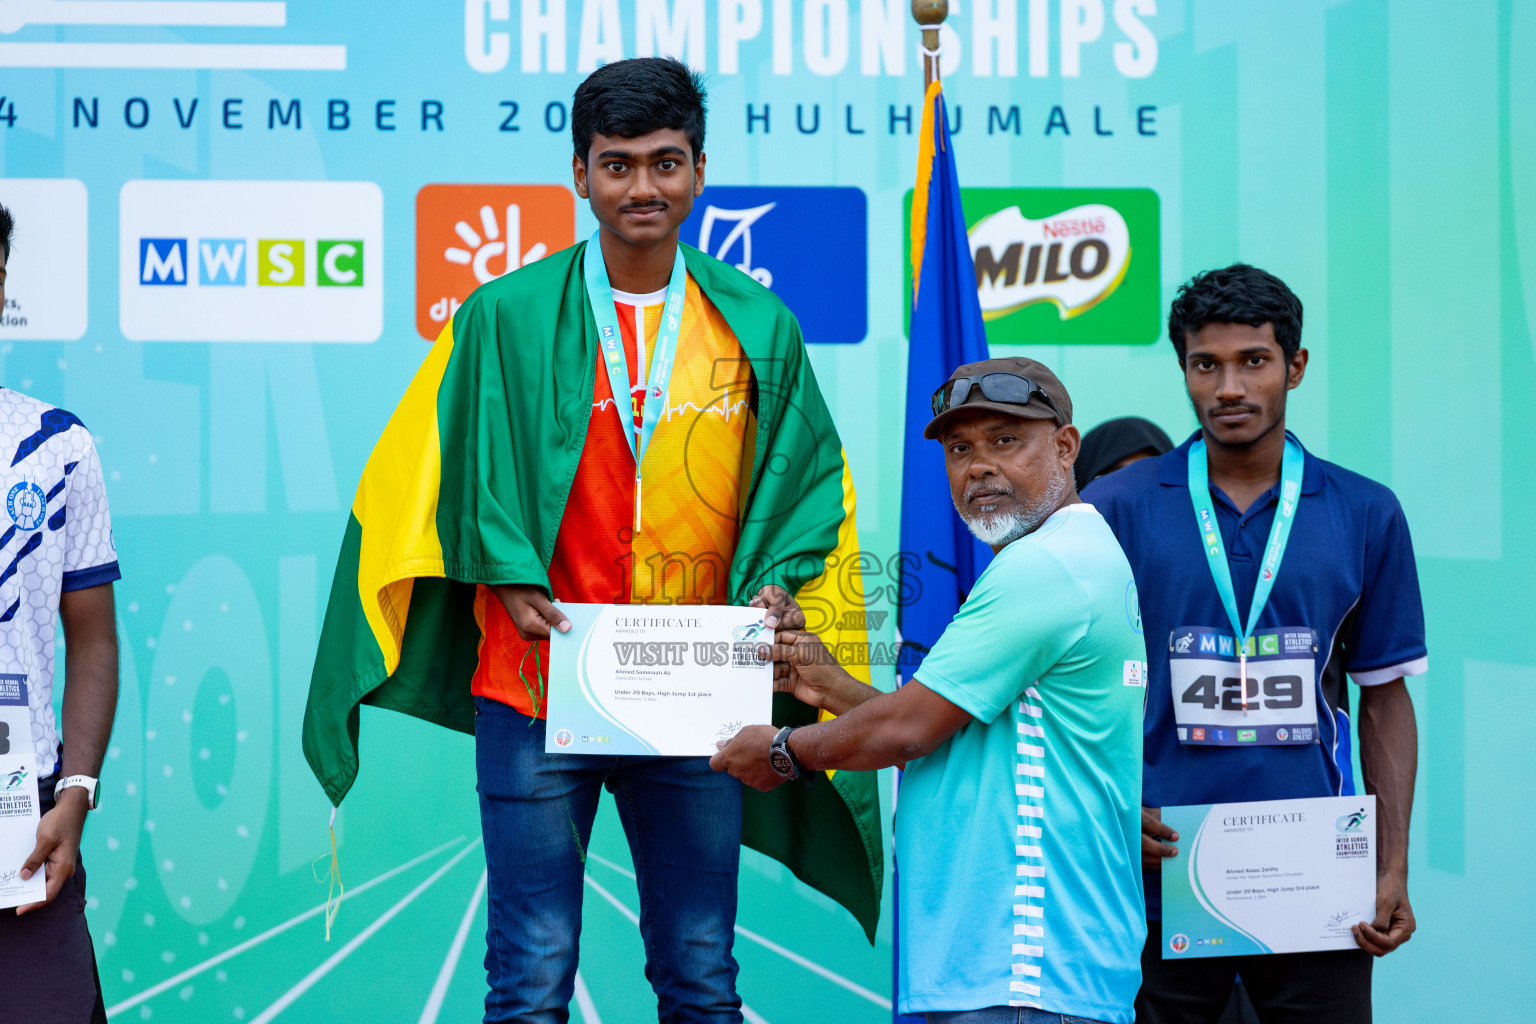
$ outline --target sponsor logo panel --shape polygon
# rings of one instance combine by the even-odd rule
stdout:
[[[123,185],[120,204],[120,325],[125,338],[141,341],[253,341],[364,342],[377,340],[383,327],[383,195],[373,182],[134,180]]]
[[[87,189],[81,181],[70,179],[38,179],[0,178],[0,204],[10,210],[16,222],[11,258],[8,262],[4,308],[0,310],[0,341],[37,340],[62,341],[79,339],[86,331],[88,315],[88,274]]]
[[[794,312],[808,343],[856,343],[863,340],[868,330],[867,243],[867,198],[857,187],[708,186],[680,230],[682,240],[739,269],[773,291]],[[807,258],[809,248],[817,258]]]
[[[1151,189],[961,189],[979,300],[991,344],[1151,344],[1161,333],[1159,198]],[[908,311],[910,315],[910,247],[902,268],[907,277]],[[906,210],[910,217],[911,193],[907,193]]]
[[[568,188],[553,185],[428,184],[417,192],[415,324],[418,332],[425,340],[435,341],[453,314],[477,287],[575,243],[575,197]]]

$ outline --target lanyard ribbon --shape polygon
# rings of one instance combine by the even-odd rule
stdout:
[[[1202,438],[1190,447],[1188,458],[1188,487],[1212,577],[1233,630],[1239,653],[1242,701],[1245,713],[1247,692],[1246,659],[1247,647],[1261,613],[1268,600],[1285,551],[1298,504],[1304,468],[1304,453],[1299,443],[1287,431],[1283,456],[1278,506],[1268,538],[1245,629],[1239,617],[1230,569],[1211,499],[1206,448]]]
[[[633,403],[630,379],[612,291],[602,254],[598,231],[593,233],[584,255],[584,277],[604,359],[609,371],[609,381],[625,436],[635,460],[637,493],[640,479],[640,467],[652,435],[664,409],[680,330],[686,290],[686,272],[681,245],[677,250],[654,354],[651,364],[650,384],[646,392],[638,435],[633,420]],[[646,368],[640,365],[639,370],[644,377]]]

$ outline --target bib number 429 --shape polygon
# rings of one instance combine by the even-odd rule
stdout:
[[[1248,659],[1246,673],[1241,672],[1237,659],[1217,657],[1175,657],[1170,658],[1170,693],[1179,742],[1195,744],[1291,744],[1317,741],[1317,699],[1313,663],[1310,657],[1261,657]]]
[[[1304,705],[1306,693],[1305,684],[1302,676],[1291,674],[1246,679],[1246,686],[1240,686],[1240,680],[1234,676],[1221,678],[1219,690],[1215,674],[1202,674],[1195,678],[1184,690],[1180,698],[1180,704],[1196,705],[1209,711],[1217,710],[1242,712],[1246,709],[1250,712],[1260,708],[1278,711],[1298,709]]]

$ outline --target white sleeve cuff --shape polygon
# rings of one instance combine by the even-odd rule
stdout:
[[[1382,668],[1358,672],[1348,672],[1350,678],[1358,685],[1364,687],[1385,684],[1402,677],[1417,675],[1426,673],[1428,665],[1427,655],[1413,660]]]

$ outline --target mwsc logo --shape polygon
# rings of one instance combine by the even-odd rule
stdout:
[[[1156,193],[1148,189],[961,189],[976,280],[977,296],[992,344],[1146,344],[1157,340],[1161,330],[1159,205]],[[908,312],[910,316],[910,241],[906,261]],[[911,192],[905,206],[910,217]]]
[[[382,331],[382,194],[372,182],[137,181],[125,183],[121,197],[121,330],[131,340],[254,341],[372,341]]]
[[[318,287],[361,287],[364,283],[364,239],[336,239],[140,238],[139,243],[139,284],[150,287],[185,286],[195,277],[202,287],[245,287],[248,282],[248,252],[257,253],[251,280],[257,287],[302,287],[311,282],[308,266],[314,265],[313,282]]]

